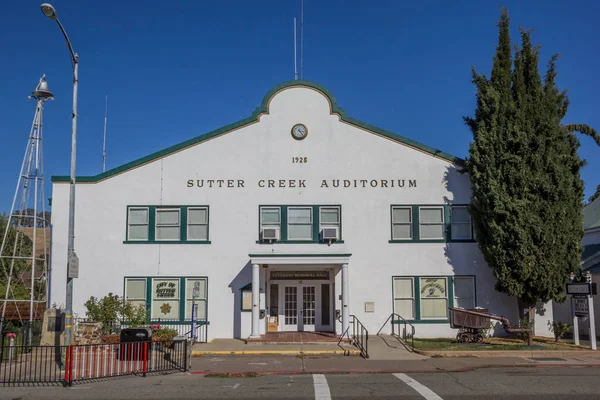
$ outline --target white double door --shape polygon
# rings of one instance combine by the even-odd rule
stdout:
[[[317,285],[305,284],[284,285],[282,287],[281,299],[283,303],[281,309],[283,310],[282,331],[314,332],[321,314],[320,299],[317,292]]]

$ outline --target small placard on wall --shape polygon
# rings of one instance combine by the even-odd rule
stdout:
[[[375,303],[373,302],[365,302],[365,312],[367,312],[371,313],[375,311]]]
[[[250,290],[243,290],[242,293],[242,311],[251,311],[252,309],[252,291]]]

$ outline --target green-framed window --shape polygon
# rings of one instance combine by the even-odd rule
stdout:
[[[259,205],[259,231],[257,243],[328,243],[332,242],[343,243],[342,236],[342,210],[340,205]]]
[[[124,297],[126,301],[140,306],[144,306],[148,313],[152,322],[166,321],[173,322],[183,322],[191,320],[194,286],[198,281],[200,288],[199,295],[195,300],[198,311],[197,320],[207,320],[208,310],[208,277],[172,277],[154,276],[152,277],[124,277]]]
[[[425,205],[391,205],[390,215],[391,227],[391,236],[389,243],[418,242],[430,243],[439,242],[473,242],[474,238],[471,218],[466,205],[444,205],[429,204]]]
[[[393,307],[393,312],[407,320],[416,323],[449,323],[448,307],[474,308],[476,304],[475,276],[469,275],[456,275],[454,276],[396,276],[392,277]]]
[[[164,206],[146,205],[132,205],[127,207],[126,214],[126,231],[124,243],[133,244],[154,244],[158,243],[171,244],[210,244],[209,233],[209,205],[194,205],[178,206],[168,205]]]

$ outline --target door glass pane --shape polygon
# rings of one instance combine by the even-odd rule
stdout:
[[[288,225],[288,239],[292,240],[295,239],[304,240],[308,240],[312,239],[312,235],[313,229],[312,225]]]
[[[278,294],[278,284],[271,284],[270,287],[270,306],[269,315],[273,316],[277,316],[279,314],[278,307],[278,302],[279,298]]]
[[[298,321],[297,316],[297,306],[298,302],[297,293],[297,287],[293,286],[285,286],[284,289],[284,305],[285,321],[285,325],[297,325]]]
[[[279,224],[280,222],[280,211],[279,209],[271,208],[262,208],[261,211],[261,223],[264,224]]]
[[[311,223],[311,219],[312,209],[310,208],[288,208],[288,223],[304,223],[308,224]]]
[[[127,279],[127,290],[126,295],[127,299],[146,299],[146,279]]]
[[[396,239],[411,239],[412,237],[412,225],[408,224],[404,224],[400,225],[393,225],[393,238]]]
[[[145,209],[130,209],[129,212],[129,223],[132,224],[146,224],[148,221],[147,215],[149,210]]]
[[[157,210],[157,223],[160,224],[168,224],[170,225],[175,224],[179,224],[179,210]]]
[[[411,209],[409,208],[393,208],[392,213],[393,222],[396,223],[410,223],[411,219]]]
[[[188,240],[207,240],[208,238],[208,225],[192,225],[188,227]]]
[[[327,326],[331,325],[330,316],[330,284],[321,284],[321,323],[323,326]]]
[[[315,325],[316,298],[315,293],[315,286],[303,286],[303,325]]]
[[[132,240],[147,240],[148,238],[148,225],[130,225],[129,228],[129,239]]]
[[[188,209],[188,223],[193,224],[206,224],[207,222],[207,210],[205,209]]]

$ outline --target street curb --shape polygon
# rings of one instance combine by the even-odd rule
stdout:
[[[190,375],[198,375],[202,376],[219,375],[239,375],[254,374],[258,376],[267,375],[297,375],[320,374],[375,374],[398,373],[443,373],[466,372],[482,369],[497,368],[528,368],[551,367],[580,367],[599,368],[600,364],[584,364],[552,363],[540,363],[536,364],[512,364],[500,365],[494,364],[478,366],[473,366],[449,369],[441,369],[436,367],[435,369],[405,370],[400,369],[394,370],[377,369],[371,370],[366,370],[362,369],[356,370],[312,370],[308,371],[298,370],[274,371],[231,371],[227,372],[207,371],[191,371],[187,373]]]
[[[251,350],[229,351],[192,351],[192,357],[208,356],[215,355],[330,355],[353,356],[360,356],[360,350],[352,350]]]
[[[525,358],[534,357],[563,357],[567,358],[576,357],[600,357],[600,352],[592,350],[501,350],[479,351],[427,351],[414,349],[415,353],[430,357],[441,357],[446,358],[459,357],[482,358],[515,357],[521,357]]]

